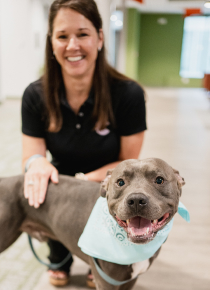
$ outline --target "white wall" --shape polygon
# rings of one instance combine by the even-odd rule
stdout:
[[[2,66],[2,55],[1,51],[2,51],[1,43],[2,27],[2,19],[1,15],[2,9],[2,0],[0,0],[0,101],[1,103],[2,95],[2,68],[1,70]]]
[[[105,45],[108,53],[109,44],[109,40],[110,30],[109,32],[110,26],[110,7],[112,0],[95,0],[95,3],[96,1],[100,13],[103,21],[103,27],[105,38]]]
[[[125,72],[126,52],[125,50],[126,46],[126,17],[125,0],[95,0],[98,6],[100,14],[101,14],[103,21],[103,26],[105,37],[105,43],[107,51],[107,56],[110,61],[114,58],[110,55],[114,53],[115,45],[115,41],[113,38],[113,33],[111,33],[110,28],[110,18],[112,11],[119,8],[119,9],[123,10],[124,14],[124,24],[123,29],[120,33],[119,41],[119,45],[117,48],[117,67],[116,67],[119,71],[123,73]]]
[[[24,90],[29,83],[37,79],[44,62],[44,51],[47,28],[47,18],[45,6],[49,6],[52,0],[0,0],[0,100],[4,99],[7,97],[21,97]],[[111,9],[115,6],[120,4],[122,0],[95,0],[97,4],[103,20],[103,24],[106,48],[108,53],[110,34],[110,23]],[[123,72],[123,62],[125,58],[125,52],[123,51],[125,39],[121,43],[119,53],[120,57],[117,63],[121,64],[120,69]]]
[[[45,40],[47,26],[46,17],[44,12],[43,1],[41,0],[0,0],[0,99],[4,99],[7,97],[21,97],[24,90],[28,84],[38,78],[40,70],[43,65]]]

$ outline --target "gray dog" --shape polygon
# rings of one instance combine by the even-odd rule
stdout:
[[[153,256],[146,260],[135,264],[123,265],[109,262],[99,259],[94,263],[93,258],[82,252],[78,245],[78,241],[83,232],[92,210],[96,202],[100,195],[107,199],[109,212],[114,220],[127,234],[128,240],[135,244],[147,244],[155,239],[156,234],[169,223],[178,209],[179,199],[181,195],[181,188],[184,183],[183,179],[176,170],[172,169],[167,163],[159,159],[152,158],[143,160],[127,160],[122,162],[113,170],[108,172],[106,178],[100,187],[98,183],[87,181],[79,180],[72,177],[62,176],[59,177],[59,184],[50,183],[49,185],[46,199],[43,205],[38,209],[29,206],[27,201],[24,197],[23,192],[24,176],[9,177],[0,179],[0,253],[6,249],[19,237],[22,232],[26,232],[41,241],[45,241],[50,238],[60,241],[74,254],[90,265],[95,278],[97,289],[110,290],[127,290],[131,289],[135,283],[137,278],[137,274],[145,272],[157,256],[160,250],[160,247]],[[104,280],[97,270],[95,263],[110,277],[118,281],[129,281],[121,286],[115,286]],[[90,238],[94,239],[94,235]]]

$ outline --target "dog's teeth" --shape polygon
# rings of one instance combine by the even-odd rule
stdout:
[[[158,221],[156,218],[153,222],[154,226],[155,225],[159,222]]]
[[[149,228],[148,226],[146,233],[147,234],[149,234]]]
[[[127,225],[129,225],[130,221],[130,219],[126,220]]]

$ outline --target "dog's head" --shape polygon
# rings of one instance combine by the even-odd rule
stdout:
[[[178,171],[174,169],[161,159],[153,158],[142,160],[136,160],[132,159],[121,162],[115,169],[108,171],[106,179],[102,182],[101,189],[101,195],[107,199],[110,214],[111,214],[122,228],[127,232],[129,240],[135,243],[144,244],[154,239],[158,231],[160,230],[171,220],[178,209],[178,205],[181,194],[181,187],[185,184],[184,179],[180,176]]]

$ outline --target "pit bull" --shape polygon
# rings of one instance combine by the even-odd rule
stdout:
[[[101,185],[95,182],[80,180],[68,176],[60,175],[58,184],[49,183],[45,202],[37,209],[30,207],[23,194],[24,175],[0,178],[0,253],[9,247],[24,232],[41,241],[45,241],[49,238],[60,241],[72,253],[90,265],[95,278],[96,290],[131,290],[137,280],[137,275],[146,272],[160,252],[160,248],[150,257],[145,260],[126,265],[112,262],[101,259],[95,259],[84,253],[78,245],[78,241],[82,234],[93,209],[99,197],[106,198],[109,214],[127,237],[128,241],[135,245],[146,245],[153,241],[161,230],[171,221],[178,210],[179,200],[184,183],[184,179],[180,176],[178,172],[161,159],[152,158],[143,160],[136,160],[132,159],[121,162],[115,169],[108,171],[107,176]],[[112,279],[119,281],[128,281],[121,285],[113,285],[106,281],[98,271],[97,266]],[[94,233],[90,238],[94,240]]]

